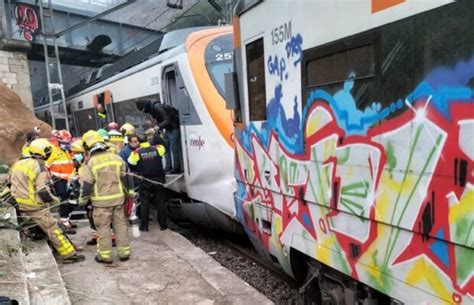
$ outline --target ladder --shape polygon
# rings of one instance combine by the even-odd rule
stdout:
[[[43,3],[43,0],[36,0],[39,1],[41,21],[41,32],[43,39],[43,43],[47,81],[49,100],[50,112],[53,129],[56,129],[56,117],[65,119],[65,126],[68,131],[70,131],[68,114],[64,90],[62,74],[57,41],[59,37],[55,31],[54,27],[53,12],[53,8],[50,0],[47,0],[47,3]],[[60,94],[62,109],[62,113],[58,108],[58,115],[55,115],[54,102],[54,98]],[[53,52],[50,52],[48,45],[53,45]]]

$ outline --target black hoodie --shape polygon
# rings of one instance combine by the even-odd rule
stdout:
[[[173,130],[179,128],[179,116],[176,115],[177,111],[172,107],[163,104],[158,101],[153,102],[151,101],[142,101],[144,100],[135,102],[139,110],[149,114],[157,121],[157,125],[162,129]]]

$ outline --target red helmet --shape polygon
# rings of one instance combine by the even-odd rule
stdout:
[[[60,143],[69,144],[72,142],[72,135],[66,130],[59,130],[56,136],[57,139]]]
[[[108,128],[109,132],[111,130],[119,130],[119,125],[117,123],[113,122],[112,122],[108,124]]]

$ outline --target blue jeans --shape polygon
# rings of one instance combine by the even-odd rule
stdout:
[[[171,152],[170,147],[170,140],[168,136],[166,136],[167,131],[163,136],[162,138],[163,142],[163,146],[165,147],[165,166],[164,170],[167,171],[171,170],[172,168]]]
[[[180,132],[179,128],[172,130],[166,130],[164,140],[169,143],[170,149],[166,151],[165,157],[166,163],[166,167],[168,168],[168,161],[170,158],[170,152],[172,156],[172,170],[181,172],[183,170],[182,165],[182,150],[181,145]]]

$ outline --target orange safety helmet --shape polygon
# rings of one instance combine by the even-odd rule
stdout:
[[[69,131],[62,129],[64,130],[59,130],[56,136],[58,142],[66,144],[70,144],[72,141],[72,136],[69,132]]]

